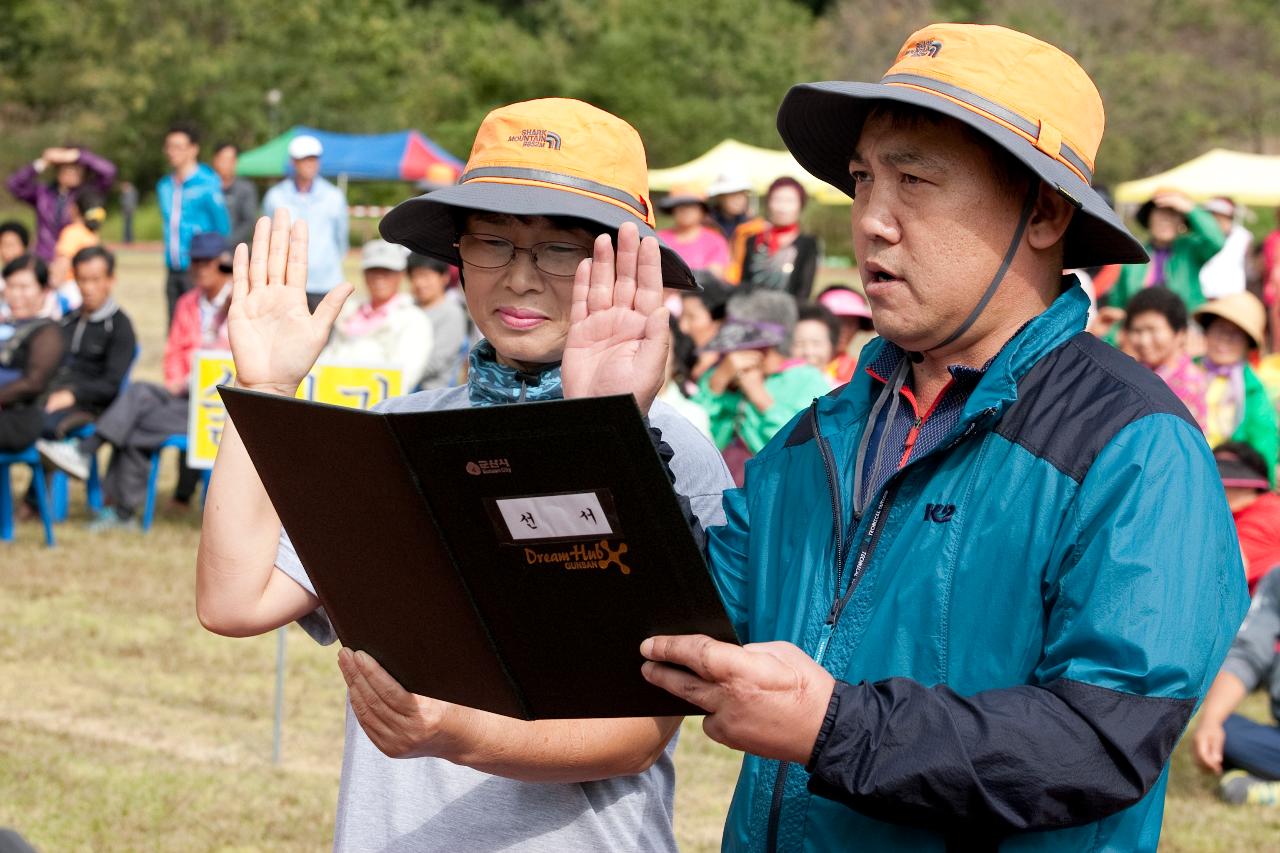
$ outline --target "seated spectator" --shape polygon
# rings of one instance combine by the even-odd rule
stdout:
[[[29,234],[25,226],[15,221],[0,222],[0,269],[15,260],[28,253]],[[4,321],[9,315],[4,296],[4,281],[0,276],[0,322]]]
[[[57,305],[50,307],[49,316],[58,318],[80,306],[79,292],[71,272],[71,259],[83,249],[102,244],[98,231],[106,216],[102,198],[94,189],[84,189],[68,202],[69,223],[62,229],[55,245],[55,256],[49,268],[51,285],[57,292]]]
[[[425,312],[431,323],[433,336],[432,352],[418,388],[424,390],[458,386],[469,351],[468,337],[470,322],[464,303],[447,292],[453,267],[442,261],[412,252],[407,260],[410,288],[415,304]]]
[[[94,435],[74,442],[41,440],[37,446],[44,459],[72,476],[83,479],[88,477],[90,460],[104,444],[112,445],[112,458],[102,485],[106,506],[88,528],[94,531],[134,526],[136,513],[145,501],[152,453],[169,435],[187,432],[189,408],[189,381],[194,353],[202,349],[230,350],[227,333],[227,312],[231,291],[231,259],[224,237],[216,231],[193,235],[190,250],[194,288],[178,298],[165,350],[163,384],[134,382],[97,418]]]
[[[816,301],[830,310],[840,321],[840,333],[837,345],[837,354],[827,371],[838,385],[846,384],[852,378],[863,347],[876,337],[870,308],[864,296],[856,291],[844,285],[834,285],[823,290]]]
[[[1214,452],[1243,553],[1249,590],[1253,593],[1259,580],[1272,569],[1280,565],[1280,496],[1271,491],[1266,463],[1258,452],[1246,443],[1231,441],[1218,446]]]
[[[667,403],[706,436],[711,437],[709,417],[705,409],[689,398],[697,391],[697,384],[691,379],[691,371],[697,360],[696,346],[690,337],[681,332],[675,319],[670,317],[672,339],[668,355],[666,376],[667,380],[657,399]]]
[[[5,263],[2,270],[11,319],[0,325],[0,452],[14,452],[27,448],[39,437],[43,423],[43,403],[49,384],[62,356],[64,344],[56,322],[38,316],[48,287],[48,274],[44,263],[33,255],[22,255]]]
[[[1144,264],[1128,264],[1123,267],[1116,283],[1108,292],[1107,301],[1110,307],[1121,308],[1141,289],[1156,286],[1167,287],[1179,295],[1191,310],[1197,309],[1204,301],[1199,277],[1202,266],[1224,247],[1226,237],[1209,210],[1197,206],[1181,192],[1162,189],[1140,208],[1136,216],[1139,223],[1148,230],[1150,237],[1146,247],[1150,260]]]
[[[722,279],[730,285],[736,285],[741,281],[742,269],[748,241],[764,230],[767,224],[763,218],[754,214],[751,201],[753,187],[749,176],[743,173],[731,172],[721,174],[707,189],[712,220],[730,245],[730,260]]]
[[[1235,638],[1227,657],[1204,699],[1192,740],[1194,759],[1205,771],[1221,775],[1219,789],[1220,797],[1232,804],[1280,805],[1280,656],[1277,652],[1277,638],[1280,634],[1280,571],[1270,571],[1258,584],[1251,609]],[[1252,690],[1265,683],[1270,696],[1271,724],[1264,724],[1233,713]]]
[[[704,349],[716,335],[724,319],[727,302],[731,291],[717,276],[705,271],[694,274],[702,290],[695,292],[685,292],[681,294],[681,309],[678,321],[678,329],[691,339],[697,358],[689,373],[695,383],[704,373],[718,362],[720,355]]]
[[[0,268],[28,253],[29,241],[29,231],[22,223],[11,220],[0,223]]]
[[[95,190],[85,189],[68,202],[67,211],[69,222],[60,232],[55,247],[55,257],[50,266],[51,277],[57,269],[61,274],[62,278],[53,277],[52,281],[55,286],[70,279],[70,260],[82,249],[102,244],[99,230],[106,217],[103,199]]]
[[[710,210],[705,194],[693,187],[675,187],[660,204],[659,208],[670,213],[673,218],[673,227],[658,231],[658,238],[683,258],[693,271],[706,270],[719,277],[724,275],[729,263],[729,245],[720,229],[706,225]]]
[[[820,304],[804,304],[799,307],[798,319],[792,334],[791,353],[794,358],[825,371],[834,359],[840,335],[840,323],[828,308]]]
[[[1147,288],[1134,295],[1125,308],[1124,325],[1126,346],[1136,360],[1156,373],[1173,390],[1204,430],[1207,424],[1206,392],[1209,378],[1205,370],[1186,353],[1188,317],[1186,306],[1178,295],[1166,288]]]
[[[800,219],[807,202],[807,193],[799,182],[790,177],[780,177],[770,185],[765,198],[767,228],[747,241],[740,285],[750,289],[767,289],[784,291],[801,301],[809,300],[822,252],[821,244],[815,236],[801,232]]]
[[[1259,347],[1265,333],[1265,309],[1252,293],[1243,292],[1208,302],[1195,312],[1195,318],[1205,330],[1206,353],[1202,362],[1208,374],[1206,436],[1212,448],[1230,440],[1246,442],[1259,452],[1266,461],[1269,481],[1274,487],[1279,440],[1276,413],[1265,388],[1248,362],[1250,351]]]
[[[416,388],[424,375],[433,352],[433,334],[431,320],[414,303],[413,298],[400,290],[407,265],[407,249],[376,238],[363,246],[361,266],[369,298],[365,301],[348,300],[337,320],[329,343],[319,357],[322,362],[389,366],[401,368],[405,391]]]
[[[790,335],[797,318],[797,306],[791,297],[780,291],[759,291],[735,296],[729,302],[726,322],[705,349],[721,355],[717,367],[703,375],[695,401],[708,412],[713,439],[723,454],[737,485],[742,485],[745,462],[761,450],[796,413],[830,390],[830,383],[821,370],[806,363],[791,362],[787,357]]]
[[[137,340],[131,321],[112,296],[116,282],[114,256],[103,247],[90,247],[79,252],[72,258],[72,272],[80,292],[81,306],[59,320],[66,346],[63,362],[55,375],[45,407],[44,438],[63,439],[70,432],[91,422],[115,400],[136,356]]]

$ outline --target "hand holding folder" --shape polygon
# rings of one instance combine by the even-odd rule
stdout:
[[[699,709],[647,683],[641,675],[640,643],[651,635],[701,633],[729,642],[736,641],[709,573],[631,396],[578,399],[508,407],[386,414],[347,409],[224,387],[224,401],[343,645],[367,652],[412,693],[524,719],[685,715]]]

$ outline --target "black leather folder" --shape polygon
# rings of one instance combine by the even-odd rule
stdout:
[[[737,642],[705,563],[633,398],[620,396],[417,413],[374,413],[221,386],[221,395],[342,644],[376,658],[406,689],[418,694],[523,719],[683,715],[703,712],[643,680],[639,644],[651,635],[702,633],[727,642]]]

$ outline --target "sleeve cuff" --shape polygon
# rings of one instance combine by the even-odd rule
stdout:
[[[313,586],[286,532],[282,529],[275,563],[275,567],[312,595],[316,594]],[[319,607],[298,619],[297,624],[315,641],[321,645],[329,645],[337,640],[336,632],[323,607]]]
[[[1256,688],[1260,680],[1259,674],[1246,660],[1230,654],[1221,666],[1221,671],[1228,672],[1240,679],[1250,692]]]
[[[834,727],[839,712],[842,696],[851,686],[846,682],[838,680],[832,692],[824,718],[806,767],[806,771],[812,774],[816,767],[822,752]]]

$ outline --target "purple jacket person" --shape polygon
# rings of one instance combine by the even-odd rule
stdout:
[[[18,199],[35,207],[37,231],[35,253],[47,263],[53,260],[55,243],[61,230],[69,220],[67,212],[68,202],[86,181],[105,195],[113,183],[117,170],[113,163],[87,149],[79,148],[49,148],[44,151],[39,158],[12,174],[7,181],[8,190]],[[47,183],[40,181],[40,175],[50,167],[56,168],[55,179]]]

